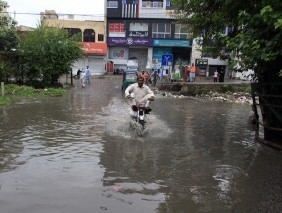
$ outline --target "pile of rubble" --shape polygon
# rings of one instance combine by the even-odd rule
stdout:
[[[228,102],[237,103],[246,103],[250,105],[252,105],[252,99],[251,94],[242,92],[231,93],[233,92],[221,93],[209,91],[211,92],[204,94],[196,95],[196,97],[213,100],[214,101]],[[179,98],[183,98],[186,96],[181,95],[177,95],[170,92],[161,92],[157,90],[154,91],[154,92],[163,96],[168,97]]]
[[[241,103],[247,103],[251,105],[252,103],[252,98],[251,94],[242,92],[231,93],[233,92],[222,93],[214,92],[210,91],[209,93],[205,94],[197,95],[197,97],[205,98],[208,99],[218,101],[226,102]]]

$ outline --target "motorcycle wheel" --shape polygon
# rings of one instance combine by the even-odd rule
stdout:
[[[143,127],[141,128],[145,129],[145,122],[146,121],[143,120],[139,121],[139,124]]]

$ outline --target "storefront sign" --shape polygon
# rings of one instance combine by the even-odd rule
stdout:
[[[107,45],[106,43],[102,43],[86,42],[81,42],[82,48],[84,52],[84,53],[89,54],[96,54],[103,55],[107,54]]]
[[[148,37],[148,32],[146,31],[130,31],[129,34],[130,37]]]
[[[109,59],[120,59],[124,60],[128,59],[128,47],[110,47],[109,50]]]
[[[190,47],[190,42],[186,40],[156,40],[156,38],[153,42],[153,46],[157,46],[172,47]]]
[[[109,23],[109,32],[125,32],[124,25],[124,23],[122,22],[111,22],[113,23]]]
[[[108,38],[107,41],[108,45],[111,46],[152,46],[153,42],[152,43],[152,39],[142,38],[134,38],[128,37],[126,38]]]
[[[197,67],[198,66],[204,66],[208,65],[208,59],[196,59],[195,63]]]
[[[198,68],[198,75],[205,76],[206,76],[208,61],[208,59],[196,59],[195,62],[195,64]]]

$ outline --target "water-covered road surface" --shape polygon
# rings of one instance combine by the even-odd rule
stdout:
[[[138,137],[129,126],[129,105],[122,95],[120,77],[93,78],[91,85],[83,89],[77,85],[68,93],[62,97],[29,98],[17,99],[14,104],[0,108],[0,213],[7,213],[125,213],[154,213],[223,212],[282,212],[282,153],[254,141],[254,129],[247,122],[251,109],[250,105],[215,102],[190,97],[180,98],[165,97],[158,95],[152,105],[153,111],[148,117],[148,127],[143,137]]]

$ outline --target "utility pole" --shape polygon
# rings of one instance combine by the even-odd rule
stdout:
[[[1,82],[1,94],[3,97],[5,93],[4,90],[4,82]]]

